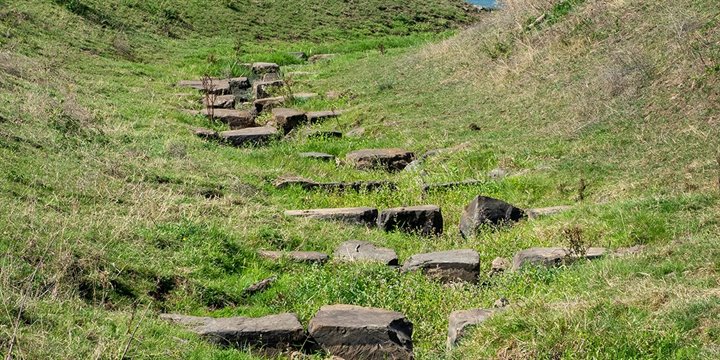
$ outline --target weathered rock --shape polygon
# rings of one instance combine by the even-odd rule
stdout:
[[[493,307],[498,309],[507,307],[510,303],[508,299],[504,297],[501,297],[494,302]]]
[[[495,226],[512,223],[527,217],[523,210],[516,207],[501,200],[483,196],[477,196],[467,205],[461,217],[459,226],[461,234],[465,237],[469,237],[475,235],[482,226]]]
[[[346,159],[348,163],[361,170],[374,169],[383,169],[389,171],[396,171],[401,170],[414,159],[414,153],[400,149],[367,149],[363,150],[358,150],[347,154]]]
[[[178,82],[178,86],[183,87],[189,87],[203,92],[207,92],[218,95],[226,95],[233,94],[235,91],[248,89],[250,87],[249,80],[244,77],[239,77],[237,78],[224,79],[212,78],[208,83],[204,84],[202,80],[187,80]]]
[[[497,257],[492,261],[491,266],[490,272],[487,274],[490,276],[495,276],[501,274],[507,270],[511,268],[512,265],[510,261],[506,259],[501,257]]]
[[[270,127],[255,127],[238,130],[234,130],[222,132],[219,134],[221,139],[235,146],[254,145],[261,145],[277,138],[278,134],[277,129]]]
[[[199,128],[195,130],[194,129],[194,134],[199,137],[203,139],[210,140],[215,140],[219,138],[219,136],[218,132],[213,130],[203,128]]]
[[[479,255],[475,250],[467,249],[457,250],[444,251],[414,255],[408,259],[402,267],[402,271],[406,272],[420,270],[429,277],[447,283],[460,281],[477,282],[479,273]]]
[[[592,260],[604,256],[607,252],[605,248],[590,248],[583,254],[576,254],[564,248],[556,247],[550,247],[546,248],[534,248],[523,250],[514,255],[512,271],[516,271],[527,265],[550,267],[558,266],[571,263],[580,259],[585,259]]]
[[[412,337],[413,325],[403,314],[387,310],[374,308],[367,308],[350,305],[329,305],[322,307],[310,322],[308,328],[311,337],[328,353],[346,359],[379,360],[413,360],[413,350]]]
[[[229,125],[231,129],[237,130],[252,127],[257,127],[258,125],[255,121],[255,116],[248,111],[244,111],[232,109],[213,109],[212,113],[215,120]],[[209,118],[211,116],[209,109],[203,109],[201,113]]]
[[[274,108],[272,112],[275,124],[284,134],[288,134],[292,130],[301,125],[307,123],[307,117],[304,113],[294,109],[284,108]]]
[[[532,219],[536,219],[541,217],[557,215],[558,214],[572,210],[572,206],[553,206],[555,207],[538,208],[526,210],[528,217]]]
[[[282,79],[279,73],[267,73],[262,75],[262,81],[264,82],[268,82],[277,81]]]
[[[274,63],[262,62],[257,62],[252,64],[252,70],[253,74],[258,75],[266,74],[271,73],[278,73],[280,69],[279,65]]]
[[[265,98],[272,97],[272,92],[277,92],[285,85],[284,81],[280,80],[265,82],[263,81],[257,82],[253,84],[253,97],[256,99],[261,99]]]
[[[241,94],[247,93],[251,88],[251,83],[247,77],[235,77],[237,78],[232,78],[228,80],[229,92],[237,97]]]
[[[406,232],[417,233],[424,236],[437,235],[441,235],[443,231],[443,219],[441,211],[439,207],[434,205],[424,205],[426,206],[403,207],[388,209],[382,211],[379,216],[378,221],[378,226],[385,231],[390,231],[401,230]]]
[[[300,177],[296,177],[281,177],[275,180],[273,184],[276,188],[281,189],[286,188],[292,186],[300,186],[307,190],[317,187],[318,183],[309,179]]]
[[[257,114],[263,111],[267,111],[280,106],[284,104],[286,100],[282,95],[278,97],[271,97],[267,98],[257,99],[253,102],[253,106]]]
[[[368,242],[355,240],[351,240],[342,243],[337,247],[334,253],[335,258],[340,261],[363,261],[380,262],[387,265],[394,266],[398,265],[398,257],[394,250],[387,248],[376,247],[374,244]]]
[[[231,109],[235,108],[235,95],[215,95],[214,99],[210,99],[212,102],[211,107],[216,108],[222,108]],[[208,106],[207,101],[209,99],[203,98],[202,101],[204,106]]]
[[[484,184],[484,181],[474,180],[465,180],[467,181],[452,182],[432,184],[427,184],[422,187],[423,192],[428,193],[434,191],[450,189],[469,186],[476,186]],[[415,163],[415,161],[412,162]]]
[[[488,172],[488,177],[494,180],[500,180],[504,178],[508,175],[507,171],[501,168],[497,168]]]
[[[342,132],[336,131],[314,131],[310,130],[305,133],[307,138],[317,139],[318,138],[326,138],[328,139],[333,138],[342,138],[343,135]]]
[[[291,186],[299,186],[306,190],[347,191],[345,190],[362,191],[377,191],[383,189],[397,189],[397,185],[394,183],[386,181],[369,181],[345,182],[332,182],[322,183],[299,177],[280,177],[274,183],[275,187],[279,189],[285,188]]]
[[[318,152],[305,152],[303,153],[299,153],[299,156],[304,158],[308,158],[327,161],[333,161],[335,158],[335,156],[330,154]]]
[[[447,343],[447,347],[449,350],[455,347],[467,328],[480,324],[490,318],[497,310],[475,309],[470,310],[461,310],[452,312],[449,317],[449,321]]]
[[[364,207],[357,207],[353,208],[338,208],[322,209],[300,210],[289,210],[284,212],[286,216],[305,217],[314,219],[333,220],[340,221],[352,224],[357,224],[369,226],[375,225],[378,215],[378,210],[374,208]]]
[[[314,63],[325,60],[329,60],[335,57],[337,55],[335,54],[317,54],[319,55],[314,55],[309,57],[308,60],[310,63]]]
[[[208,341],[215,344],[239,348],[250,346],[266,350],[284,350],[290,348],[301,348],[307,338],[303,328],[295,314],[285,313],[286,314],[273,315],[257,318],[238,317],[224,318],[213,318],[188,316],[173,314],[162,314],[160,318],[186,327]]]
[[[248,297],[266,290],[277,280],[277,276],[272,276],[274,277],[267,278],[251,285],[245,289],[244,289],[242,293],[244,297]]]
[[[318,123],[324,121],[328,119],[335,118],[341,115],[343,113],[340,111],[319,111],[315,112],[308,112],[307,115],[308,122],[312,124]]]
[[[292,251],[288,252],[280,251],[258,251],[259,255],[263,257],[271,260],[275,260],[286,259],[296,262],[311,263],[323,263],[327,261],[329,257],[328,255],[320,252],[308,251]]]

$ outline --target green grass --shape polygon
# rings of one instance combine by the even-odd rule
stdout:
[[[0,280],[2,349],[7,352],[15,325],[19,324],[13,351],[17,358],[119,358],[127,348],[127,358],[253,359],[251,352],[215,348],[187,332],[156,319],[160,311],[217,316],[259,316],[292,310],[306,323],[323,304],[344,303],[386,308],[404,312],[414,324],[417,359],[535,358],[682,359],[719,357],[718,228],[718,72],[718,11],[713,1],[682,1],[669,5],[647,0],[632,3],[532,1],[482,18],[475,28],[448,33],[469,19],[454,2],[411,3],[396,11],[375,11],[380,3],[394,9],[395,2],[363,2],[365,9],[338,2],[304,2],[290,9],[285,1],[241,3],[125,2],[113,6],[102,1],[20,2],[0,9],[0,247],[3,253]],[[243,73],[242,61],[278,60],[287,71],[309,72],[294,79],[294,91],[343,93],[339,100],[315,99],[295,105],[306,110],[345,109],[343,116],[313,127],[347,131],[364,126],[365,135],[328,141],[293,138],[259,148],[236,149],[196,139],[190,132],[196,126],[224,128],[180,111],[199,107],[200,95],[172,86],[180,79]],[[331,251],[347,239],[359,239],[394,248],[402,261],[419,252],[473,247],[481,256],[481,285],[442,286],[417,274],[400,274],[383,266],[334,264],[318,266],[266,261],[256,256],[256,249]],[[438,239],[283,217],[284,209],[370,205],[382,208],[428,203],[442,206],[446,233]],[[489,279],[486,275],[492,260],[529,247],[566,245],[562,230],[578,226],[588,244],[613,248],[643,244],[648,246],[641,256],[578,263],[561,269],[536,269]],[[523,207],[574,205],[573,211],[464,240],[456,231],[463,206],[478,194],[498,197]],[[321,151],[340,156],[363,147],[401,147],[420,152],[466,144],[425,161],[421,173],[364,171],[295,157],[299,151]],[[320,181],[390,180],[399,183],[399,191],[331,194],[273,187],[270,182],[282,175],[300,175]],[[454,353],[444,351],[448,313],[461,309],[491,306],[498,297],[508,297],[513,307],[468,334]],[[477,186],[421,194],[423,183],[482,179]],[[332,61],[301,65],[286,55],[291,51],[339,54]],[[247,298],[242,289],[271,275],[279,278],[269,290]],[[307,21],[288,21],[288,13],[303,20],[320,5],[328,7],[323,26]],[[525,19],[538,17],[551,12],[556,20],[530,32],[522,29]],[[433,19],[387,21],[387,14],[435,14]],[[498,166],[513,174],[502,180],[490,180],[486,174]],[[265,24],[237,21],[247,14],[252,18],[270,8]],[[577,199],[580,179],[587,184],[583,200]],[[349,11],[341,26],[334,16]],[[291,35],[311,33],[296,41]]]

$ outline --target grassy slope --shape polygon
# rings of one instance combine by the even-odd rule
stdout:
[[[352,95],[337,101],[315,101],[298,105],[307,109],[348,108],[342,119],[318,127],[348,130],[359,125],[366,128],[365,136],[329,142],[298,139],[259,149],[232,149],[196,140],[187,131],[206,122],[180,113],[177,108],[196,107],[197,96],[179,96],[170,85],[182,78],[231,69],[236,42],[229,37],[168,39],[152,16],[122,17],[124,33],[111,26],[105,29],[58,6],[32,2],[3,10],[0,97],[1,204],[2,285],[4,337],[10,338],[18,312],[21,325],[15,350],[20,357],[119,357],[137,326],[128,354],[133,357],[252,358],[237,351],[214,349],[186,333],[155,320],[156,311],[253,316],[293,310],[306,322],[322,304],[341,302],[389,308],[406,313],[414,323],[418,358],[433,359],[446,356],[443,350],[447,313],[460,308],[489,306],[502,295],[518,306],[477,330],[453,356],[457,358],[694,358],[718,356],[718,290],[717,209],[718,15],[712,0],[672,4],[578,1],[520,3],[451,39],[427,47],[390,49],[384,56],[372,49],[378,42],[358,34],[341,33],[335,42],[320,46],[310,43],[244,44],[244,59],[275,57],[281,50],[339,50],[345,54],[331,62],[296,68],[314,74],[296,80],[295,89],[322,92],[333,89]],[[321,267],[263,262],[254,255],[255,248],[331,251],[340,242],[355,237],[395,248],[402,259],[421,251],[473,247],[481,253],[484,271],[491,260],[529,246],[563,244],[562,229],[580,225],[586,242],[607,247],[649,244],[648,254],[637,258],[612,259],[556,270],[523,272],[489,280],[487,286],[442,287],[417,275],[400,275],[383,267],[329,264]],[[435,241],[365,229],[281,218],[282,209],[351,205],[400,206],[424,202],[442,205],[448,234]],[[577,203],[576,211],[559,217],[524,223],[511,229],[463,241],[454,231],[462,206],[477,193],[497,196],[526,207]],[[419,152],[466,143],[466,148],[429,160],[423,174],[360,172],[291,157],[298,151],[319,150],[339,155],[361,147],[402,146]],[[321,180],[392,179],[401,183],[401,192],[330,195],[272,188],[269,181],[287,173]],[[420,196],[421,183],[484,177],[495,166],[507,167],[519,175],[473,187]],[[268,292],[245,299],[239,295],[247,285],[274,274],[279,282]],[[584,201],[575,201],[580,178],[589,184]],[[394,38],[401,45],[415,45],[426,36]],[[546,20],[530,29],[523,27],[546,11]],[[467,130],[471,122],[482,130]],[[206,193],[223,195],[209,200]]]

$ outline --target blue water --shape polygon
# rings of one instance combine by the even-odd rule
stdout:
[[[497,5],[497,1],[495,0],[468,0],[469,3],[487,8],[495,8]]]

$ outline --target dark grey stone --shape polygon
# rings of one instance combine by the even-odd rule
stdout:
[[[332,220],[340,221],[352,224],[371,226],[375,225],[378,215],[378,211],[376,208],[362,207],[357,207],[353,208],[339,208],[321,209],[299,210],[291,210],[285,211],[285,216],[303,217],[315,219]]]
[[[457,250],[444,251],[414,255],[408,259],[402,267],[402,271],[406,272],[420,270],[429,277],[447,283],[460,281],[477,282],[479,273],[479,255],[475,250],[467,249]]]
[[[341,115],[343,113],[340,111],[319,111],[315,112],[308,112],[307,115],[308,122],[312,124],[318,123],[324,121],[328,119],[335,118]]]
[[[328,353],[349,360],[357,359],[368,360],[413,360],[413,348],[412,339],[413,325],[403,314],[388,310],[347,305],[328,305],[321,308],[309,324],[308,330],[312,338]]]
[[[443,231],[443,219],[441,209],[435,205],[423,205],[425,206],[404,207],[394,208],[383,210],[380,214],[378,220],[378,226],[385,231],[390,231],[401,230],[406,232],[417,233],[424,236],[437,235],[441,235]]]
[[[276,108],[272,110],[272,114],[276,125],[284,134],[288,134],[292,130],[301,125],[307,123],[307,116],[302,112],[294,109],[284,108]]]
[[[523,250],[514,255],[512,268],[514,272],[527,265],[549,267],[558,266],[571,263],[580,259],[586,259],[590,260],[599,258],[605,255],[608,251],[604,248],[590,248],[586,250],[585,254],[576,254],[564,248],[558,247],[549,247],[545,248],[534,248]]]
[[[346,155],[346,161],[358,169],[364,170],[377,169],[383,169],[389,171],[398,171],[404,169],[414,158],[414,153],[400,149],[365,149],[351,152]]]
[[[477,196],[467,205],[461,217],[459,226],[461,234],[465,237],[474,236],[482,226],[497,226],[516,222],[526,217],[525,211],[501,200],[483,196]]]
[[[387,248],[376,247],[374,244],[368,242],[355,240],[351,240],[342,243],[338,246],[334,253],[335,258],[340,261],[363,261],[380,262],[392,266],[398,265],[398,258],[394,250]]]
[[[449,317],[449,321],[447,343],[447,348],[450,350],[455,347],[467,328],[473,326],[480,324],[490,318],[497,310],[475,309],[470,310],[461,310],[452,312]]]
[[[220,139],[234,146],[255,145],[262,145],[278,137],[277,129],[270,127],[254,127],[252,128],[247,128],[239,130],[234,130],[222,132],[220,134]]]
[[[229,125],[231,129],[237,130],[252,127],[257,127],[258,125],[255,121],[255,116],[248,111],[244,111],[232,109],[213,109],[212,114],[215,120]],[[210,111],[207,109],[203,109],[201,113],[210,118]]]

